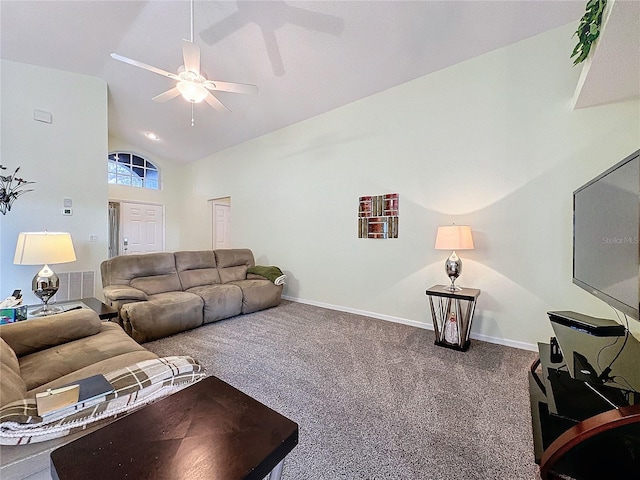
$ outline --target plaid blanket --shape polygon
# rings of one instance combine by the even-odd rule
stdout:
[[[43,417],[38,416],[35,398],[23,399],[6,405],[0,409],[0,445],[15,445],[39,442],[61,437],[84,429],[98,421],[115,418],[184,388],[200,380],[205,377],[204,368],[193,358],[186,356],[171,356],[142,362],[105,374],[105,378],[112,384],[114,391],[106,395],[99,397],[64,408]]]

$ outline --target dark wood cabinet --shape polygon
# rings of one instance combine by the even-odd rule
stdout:
[[[539,358],[532,364],[529,374],[529,385],[535,457],[540,466],[542,479],[567,478],[579,480],[612,479],[640,479],[640,342],[626,331],[621,335],[619,331],[602,329],[590,331],[577,325],[563,324],[551,321],[561,352],[561,357],[551,355],[551,344],[539,343]]]

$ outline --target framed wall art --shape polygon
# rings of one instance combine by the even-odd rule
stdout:
[[[382,195],[368,196],[359,197],[358,216],[358,238],[373,238],[377,239],[398,238],[399,204],[399,193],[391,193]]]

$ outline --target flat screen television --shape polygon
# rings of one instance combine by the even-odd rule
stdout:
[[[630,317],[639,320],[639,309],[640,289],[639,276],[640,264],[639,260],[640,212],[640,149],[575,191],[573,195],[573,283]]]

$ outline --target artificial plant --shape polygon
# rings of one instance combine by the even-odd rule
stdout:
[[[576,57],[572,65],[577,65],[586,59],[594,42],[599,36],[601,29],[603,14],[608,0],[589,0],[586,7],[586,11],[580,21],[578,28],[573,36],[578,36],[578,43],[575,47],[570,58]]]
[[[8,210],[9,212],[13,203],[18,196],[33,190],[31,189],[24,189],[24,186],[35,183],[36,182],[27,181],[16,176],[20,168],[21,167],[17,167],[12,175],[6,176],[0,174],[0,214],[1,212],[4,216]],[[0,170],[6,170],[6,167],[0,164]]]

